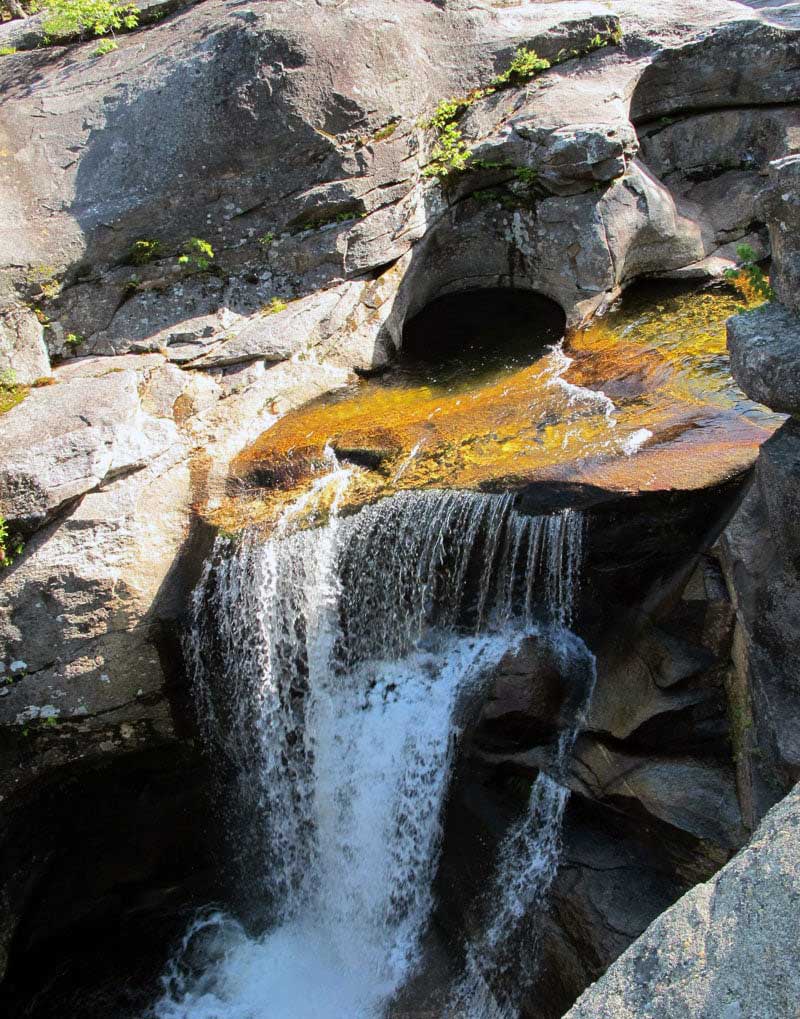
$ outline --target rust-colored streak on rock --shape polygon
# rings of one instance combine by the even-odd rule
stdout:
[[[233,461],[229,500],[220,510],[217,521],[228,527],[254,522],[269,526],[312,480],[331,469],[326,447],[354,469],[344,503],[350,508],[407,488],[452,487],[489,490],[516,490],[538,482],[589,484],[613,492],[695,489],[719,483],[746,470],[780,419],[745,399],[729,377],[724,322],[734,312],[738,298],[725,289],[690,293],[663,290],[634,293],[611,315],[569,335],[561,347],[540,351],[533,332],[528,356],[500,364],[399,368],[382,379],[363,382],[286,415]]]

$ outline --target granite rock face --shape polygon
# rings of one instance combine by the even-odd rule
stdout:
[[[441,293],[495,285],[534,289],[558,301],[572,324],[609,302],[639,274],[713,276],[730,264],[742,239],[766,252],[766,237],[751,200],[765,165],[799,150],[795,100],[800,91],[800,31],[731,0],[684,0],[665,6],[626,0],[498,6],[483,1],[347,0],[341,3],[281,0],[245,9],[235,0],[180,4],[147,5],[156,23],[119,38],[119,50],[95,60],[92,43],[29,50],[0,58],[0,366],[25,384],[53,371],[57,384],[34,390],[0,421],[0,513],[27,538],[26,550],[0,578],[0,658],[4,812],[22,805],[34,819],[39,801],[90,764],[103,768],[185,739],[185,674],[176,630],[211,538],[196,512],[220,501],[232,457],[289,409],[386,364],[401,345],[404,321]],[[686,668],[677,679],[667,668],[626,678],[644,697],[631,731],[614,705],[598,718],[584,761],[592,764],[606,742],[636,738],[594,783],[573,775],[575,786],[616,808],[648,811],[648,824],[678,825],[686,838],[716,837],[727,852],[737,837],[731,777],[703,761],[702,779],[725,806],[715,832],[685,798],[653,795],[655,780],[678,793],[697,756],[694,745],[669,772],[645,766],[654,731],[677,720],[696,743],[718,716],[717,685],[697,679],[695,646],[677,656]],[[521,45],[555,61],[577,51],[531,83],[476,101],[459,123],[474,159],[469,170],[442,183],[423,173],[437,145],[434,131],[421,125],[443,99],[468,94],[505,70]],[[11,943],[45,878],[41,867],[18,862],[0,940]],[[683,886],[668,878],[612,942],[616,952]],[[35,45],[38,23],[0,27],[2,44]],[[212,265],[185,259],[193,237],[213,246]],[[650,663],[676,647],[649,634],[641,639]],[[583,903],[612,893],[585,870]],[[622,775],[630,756],[637,766],[637,795],[628,795]],[[747,151],[747,161],[727,162],[734,147]],[[520,693],[511,669],[505,694]],[[594,942],[596,966],[610,961]]]
[[[739,796],[739,778],[730,756],[734,717],[726,689],[733,662],[734,609],[716,554],[691,555],[692,541],[686,537],[678,543],[688,558],[648,570],[652,582],[648,612],[626,610],[608,591],[602,597],[607,621],[586,635],[596,662],[596,680],[590,708],[564,779],[572,793],[565,812],[562,856],[543,923],[542,960],[535,982],[526,995],[523,1014],[546,1019],[559,1018],[588,984],[599,977],[659,914],[696,883],[709,879],[746,841],[752,825]],[[547,643],[539,637],[502,662],[493,674],[491,693],[466,741],[470,778],[453,793],[452,817],[455,833],[446,834],[442,880],[443,920],[447,930],[463,925],[472,885],[459,879],[462,870],[481,888],[479,857],[486,840],[495,840],[516,783],[551,767],[556,721],[575,716],[575,662],[566,681]],[[603,571],[594,545],[608,539],[600,524],[589,519],[586,553],[590,576]],[[703,545],[710,507],[699,524],[694,546]],[[634,564],[626,565],[630,584],[643,571]],[[608,561],[620,560],[618,548],[605,549]],[[582,600],[597,602],[596,586]]]
[[[0,313],[0,379],[20,385],[28,384],[50,375],[50,362],[47,347],[44,341],[42,327],[35,315],[28,309],[17,307],[11,307]]]
[[[0,66],[9,96],[0,124],[14,144],[0,187],[8,250],[0,251],[10,302],[45,294],[50,350],[64,356],[64,335],[81,337],[80,354],[166,349],[177,363],[191,363],[233,339],[226,362],[252,360],[258,312],[273,299],[307,298],[318,291],[372,278],[407,256],[386,295],[383,315],[367,317],[339,358],[357,367],[379,367],[400,341],[403,319],[439,293],[500,281],[538,290],[556,299],[575,322],[640,273],[718,274],[734,257],[731,242],[761,243],[751,203],[760,169],[798,149],[797,120],[791,103],[800,83],[798,34],[731,0],[683,1],[668,12],[630,2],[527,5],[520,7],[380,1],[313,6],[300,32],[297,7],[283,0],[244,14],[225,0],[209,0],[125,38],[104,63],[73,60],[60,48],[9,56]],[[501,91],[474,104],[458,122],[473,163],[445,187],[421,174],[437,143],[434,132],[419,126],[442,100],[486,84],[507,66],[520,44],[554,61],[578,52],[526,87]],[[191,237],[205,238],[214,248],[216,276],[177,260]],[[281,327],[291,341],[267,350],[270,357],[288,356],[304,344],[305,334]],[[58,116],[59,132],[39,132],[40,116]],[[127,84],[119,90],[98,70],[102,65]],[[592,50],[594,38],[614,42],[622,42]],[[158,242],[141,258],[140,241]],[[337,54],[350,53],[345,70]]]
[[[761,449],[751,490],[723,540],[728,583],[736,603],[737,626],[736,687],[743,716],[739,759],[740,784],[749,791],[755,817],[790,783],[800,779],[800,687],[797,664],[800,623],[800,507],[797,494],[800,486],[800,325],[798,298],[800,251],[797,232],[800,203],[800,160],[790,157],[770,163],[767,187],[761,197],[761,207],[767,219],[773,255],[769,278],[777,299],[728,321],[728,340],[733,374],[746,393],[775,410],[791,416]]]
[[[735,378],[747,395],[779,412],[800,416],[800,316],[784,305],[777,302],[771,302],[733,318],[728,322],[728,345],[731,356],[731,367]],[[773,272],[773,278],[779,279],[781,274]]]
[[[0,499],[5,515],[27,530],[36,529],[52,518],[61,507],[120,475],[140,470],[169,450],[177,460],[181,451],[174,423],[152,418],[141,411],[136,372],[130,370],[97,379],[77,379],[32,390],[29,396],[4,416],[1,439]]]
[[[800,939],[800,864],[796,846],[800,835],[800,792],[796,789],[770,811],[746,848],[711,880],[694,888],[661,916],[580,999],[564,1019],[683,1019],[687,1016],[703,1016],[712,1019],[758,1016],[764,1019],[786,1019],[794,1013],[800,996],[800,980],[794,948]]]
[[[770,162],[768,186],[761,197],[761,207],[769,225],[772,259],[772,284],[779,300],[795,312],[800,312],[800,210],[800,157],[789,156]]]
[[[740,785],[748,791],[756,818],[788,784],[800,778],[800,688],[797,665],[800,628],[800,564],[797,547],[800,512],[797,493],[800,482],[800,425],[792,418],[763,447],[757,463],[754,483],[723,539],[724,562],[736,609],[735,678],[739,708]]]

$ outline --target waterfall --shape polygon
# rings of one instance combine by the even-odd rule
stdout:
[[[251,906],[247,926],[224,913],[209,911],[196,920],[168,969],[155,1016],[170,1019],[377,1019],[419,960],[420,944],[433,908],[432,884],[439,858],[442,808],[464,705],[502,657],[536,627],[568,625],[575,594],[582,533],[581,515],[567,511],[543,518],[518,514],[510,497],[451,491],[406,492],[342,518],[337,507],[349,475],[335,464],[316,492],[326,491],[327,520],[318,527],[292,530],[292,512],[269,540],[249,532],[236,544],[220,540],[194,596],[192,625],[187,648],[209,751],[237,778],[226,807],[242,889]]]
[[[499,847],[494,882],[484,898],[488,908],[484,930],[475,941],[467,945],[464,973],[451,992],[444,1015],[446,1019],[517,1019],[520,1001],[536,974],[540,945],[540,922],[548,891],[555,877],[559,861],[561,824],[569,792],[562,783],[571,752],[591,701],[596,679],[596,661],[581,639],[564,629],[556,634],[556,648],[563,663],[569,663],[572,678],[583,692],[583,701],[570,726],[561,733],[549,772],[540,772],[532,785],[527,811],[510,829]]]

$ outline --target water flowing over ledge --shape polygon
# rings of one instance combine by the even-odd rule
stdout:
[[[464,709],[490,670],[527,634],[538,629],[566,635],[577,582],[583,527],[581,515],[567,510],[548,517],[527,517],[514,510],[511,497],[458,492],[403,493],[342,519],[335,513],[349,473],[335,465],[327,480],[332,508],[326,526],[292,532],[289,516],[269,541],[251,532],[232,550],[220,545],[196,593],[189,646],[201,716],[212,752],[230,760],[238,778],[237,794],[227,807],[242,883],[253,907],[247,928],[218,912],[198,918],[165,977],[165,993],[155,1010],[160,1019],[269,1016],[279,1019],[377,1017],[414,969],[433,906],[432,886],[441,842],[441,814]],[[545,888],[556,867],[557,832],[567,792],[543,775],[532,792],[531,811],[499,862],[499,882],[508,888],[500,910],[520,909]],[[554,771],[570,747],[570,736],[560,742]],[[509,885],[505,873],[522,867]],[[499,942],[490,925],[485,938]]]

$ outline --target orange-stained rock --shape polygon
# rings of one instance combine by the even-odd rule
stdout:
[[[746,399],[729,376],[724,321],[735,311],[739,298],[726,290],[684,292],[662,286],[632,293],[617,310],[541,352],[534,333],[527,353],[495,358],[495,363],[408,364],[382,378],[361,382],[284,416],[232,464],[231,495],[214,519],[228,528],[257,522],[269,527],[310,482],[331,470],[331,452],[353,468],[343,506],[356,506],[408,488],[452,487],[492,491],[529,489],[537,485],[588,486],[606,493],[700,489],[720,483],[747,470],[781,419]]]

